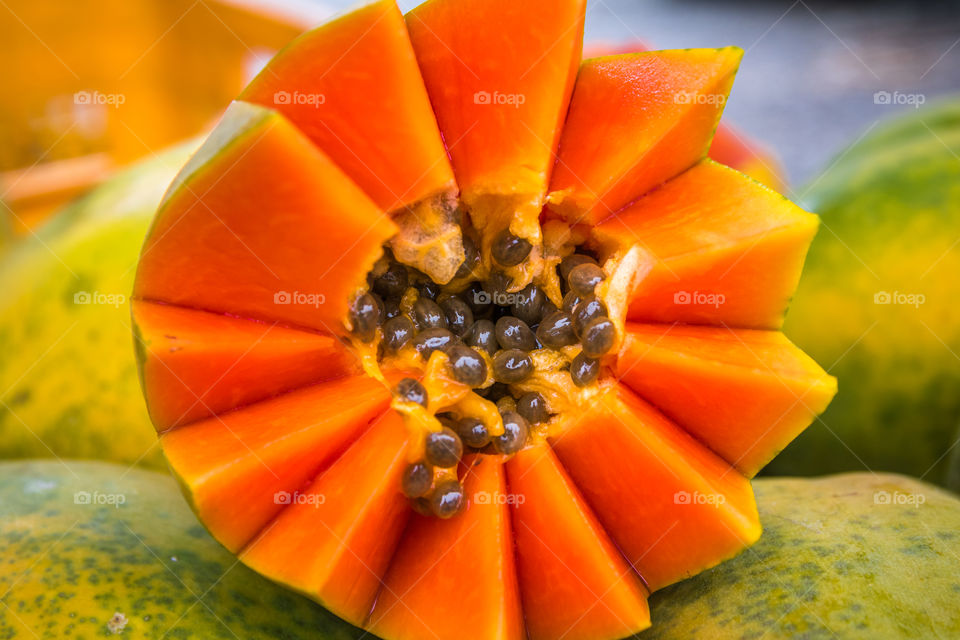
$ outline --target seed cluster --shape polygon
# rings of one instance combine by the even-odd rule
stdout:
[[[560,309],[551,302],[538,284],[530,284],[518,292],[509,293],[511,279],[500,269],[521,264],[531,254],[531,243],[505,230],[495,237],[490,250],[494,263],[483,281],[473,277],[482,260],[473,240],[464,234],[465,260],[454,279],[458,290],[445,290],[422,273],[395,260],[388,250],[368,276],[368,291],[359,296],[351,306],[350,320],[355,338],[364,343],[374,343],[379,328],[382,337],[377,345],[379,359],[397,354],[409,345],[426,361],[435,350],[447,355],[451,377],[496,405],[503,423],[503,434],[494,436],[480,418],[446,413],[435,415],[443,428],[425,436],[423,459],[406,467],[402,479],[402,489],[419,512],[445,518],[455,515],[466,504],[462,485],[447,474],[435,475],[435,469],[456,469],[465,453],[515,454],[525,446],[535,426],[552,420],[545,398],[538,392],[522,392],[514,386],[526,381],[536,372],[532,352],[539,349],[559,349],[579,344],[581,348],[568,367],[571,381],[580,388],[595,382],[600,370],[600,358],[614,346],[617,331],[596,291],[606,275],[591,255],[575,252],[559,264],[563,297]],[[429,407],[426,387],[411,377],[398,382],[393,393],[400,400]]]

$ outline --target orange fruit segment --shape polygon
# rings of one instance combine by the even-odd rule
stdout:
[[[233,552],[237,552],[284,507],[284,498],[301,488],[344,451],[389,404],[389,393],[379,382],[364,376],[353,376],[309,387],[164,433],[160,442],[170,465],[174,468],[194,508],[214,537]]]
[[[356,356],[337,339],[328,335],[291,329],[275,324],[240,319],[230,316],[136,300],[131,304],[141,381],[149,402],[148,410],[152,421],[158,431],[180,426],[313,383],[359,373],[360,369]]]
[[[395,233],[397,227],[345,175],[282,115],[258,106],[236,101],[228,110],[215,135],[207,140],[171,187],[157,213],[142,252],[135,283],[134,297],[268,321],[277,321],[334,334],[340,333],[352,293],[365,282],[363,276],[382,253],[381,245]]]
[[[371,609],[388,564],[410,514],[408,502],[399,490],[401,473],[405,465],[406,430],[402,421],[395,412],[386,412],[339,459],[290,500],[280,513],[240,553],[240,560],[262,574],[310,596],[341,617],[356,625],[361,625]],[[363,470],[377,470],[364,475]]]
[[[722,328],[628,324],[624,346],[617,363],[617,375],[623,382],[747,476],[752,477],[804,429],[824,410],[837,391],[837,381],[779,332]]]
[[[393,0],[378,0],[316,28],[297,38],[275,57],[241,95],[241,99],[272,108],[289,118],[384,211],[392,211],[455,188],[453,175],[401,13]]]
[[[443,520],[413,515],[386,576],[375,606],[366,626],[374,634],[400,640],[419,640],[423,638],[450,640],[472,637],[496,640],[520,640],[525,637],[516,578],[510,518],[507,505],[496,497],[507,495],[503,466],[495,457],[477,458],[465,460],[466,474],[463,487],[469,503],[464,512],[451,519]]]
[[[623,637],[634,634],[650,626],[650,618],[646,600],[647,592],[640,579],[610,540],[547,444],[538,444],[523,450],[507,462],[508,502],[512,507],[513,532],[516,542],[517,569],[527,633],[530,640],[547,640],[561,637],[570,640]]]
[[[740,173],[706,159],[599,225],[593,232],[599,243],[612,248],[638,243],[649,256],[652,267],[632,295],[627,314],[628,319],[645,322],[682,323],[751,328],[779,328],[800,276],[805,256],[819,225],[818,216],[803,211],[789,200]]]
[[[554,161],[554,154],[573,86],[581,50],[585,0],[429,0],[406,14],[411,41],[461,189],[461,198],[470,208],[474,226],[495,232],[509,225],[516,235],[539,242],[538,218]]]
[[[742,53],[739,48],[730,47],[722,49],[694,49],[645,52],[602,57],[585,61],[580,69],[560,143],[557,162],[550,185],[548,208],[572,223],[595,224],[663,182],[675,176],[705,157],[731,87]]]
[[[732,556],[759,538],[761,530],[751,486],[739,472],[626,388],[614,384],[579,415],[574,417],[566,430],[551,439],[556,454],[614,542],[653,591],[705,570]]]

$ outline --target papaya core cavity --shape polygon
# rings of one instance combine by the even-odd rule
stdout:
[[[623,278],[609,277],[623,269],[622,259],[615,255],[602,260],[581,233],[558,221],[545,222],[539,246],[505,228],[495,233],[482,233],[471,224],[469,214],[444,202],[445,215],[433,214],[424,224],[443,219],[443,234],[412,231],[416,224],[398,225],[401,231],[384,245],[383,253],[367,274],[365,287],[354,296],[345,325],[366,372],[392,389],[392,408],[401,414],[411,435],[402,489],[418,512],[444,518],[455,516],[466,503],[461,482],[461,458],[473,454],[509,456],[558,432],[565,416],[596,393],[608,357],[614,353],[623,329],[623,304],[607,305],[607,301],[625,297]]]

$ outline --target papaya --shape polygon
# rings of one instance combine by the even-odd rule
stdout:
[[[761,478],[753,481],[765,530],[762,540],[735,559],[655,594],[651,600],[654,627],[636,638],[670,640],[711,637],[720,640],[769,637],[838,638],[886,638],[955,637],[960,633],[960,560],[956,552],[960,535],[960,499],[939,488],[906,476],[862,472],[815,478]]]
[[[721,164],[731,167],[778,191],[783,191],[786,185],[784,171],[775,153],[765,145],[747,135],[738,128],[726,122],[720,122],[717,127],[709,149],[709,157]],[[640,39],[618,44],[600,41],[585,44],[583,56],[588,58],[644,51],[654,48]]]
[[[0,363],[0,458],[56,457],[101,459],[159,467],[164,464],[138,385],[136,360],[130,352],[129,298],[139,247],[164,189],[197,145],[189,142],[125,170],[62,211],[31,235],[15,243],[0,263],[0,343],[5,354]]]
[[[868,469],[907,473],[941,485],[946,481],[949,452],[958,448],[956,426],[960,420],[960,375],[955,354],[960,353],[960,329],[953,320],[954,302],[960,292],[955,274],[960,270],[960,257],[954,244],[960,229],[960,168],[955,157],[960,146],[960,101],[950,100],[895,119],[876,128],[848,150],[806,192],[807,205],[820,213],[826,230],[815,238],[785,329],[788,336],[841,379],[841,390],[830,408],[771,465],[769,473],[801,475]]]
[[[182,499],[174,480],[166,474],[109,463],[53,460],[0,462],[0,537],[5,551],[0,567],[0,587],[4,594],[0,616],[0,633],[3,637],[80,638],[115,636],[140,639],[170,637],[201,640],[243,637],[266,640],[274,638],[343,640],[362,637],[361,633],[307,599],[275,585],[240,564],[204,531]]]
[[[639,53],[580,60],[584,2],[429,0],[403,16],[391,0],[378,0],[307,32],[276,56],[230,108],[165,193],[143,245],[133,288],[132,329],[146,403],[166,459],[196,514],[216,539],[253,570],[315,600],[350,624],[389,640],[474,637],[480,639],[618,638],[649,627],[648,595],[732,557],[756,541],[762,532],[749,480],[821,412],[836,391],[836,382],[779,331],[818,219],[766,187],[705,157],[742,52],[734,48]]]

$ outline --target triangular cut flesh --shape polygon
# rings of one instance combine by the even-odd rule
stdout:
[[[211,136],[181,173],[161,204],[144,246],[135,283],[134,297],[268,321],[277,321],[331,333],[340,333],[351,297],[383,250],[381,246],[397,228],[340,170],[282,115],[255,105],[235,101]]]
[[[547,444],[539,444],[524,449],[507,462],[506,467],[517,558],[517,570],[527,632],[529,640],[617,638],[629,636],[650,626],[646,589],[639,578],[608,537]]]
[[[180,426],[307,385],[360,372],[358,360],[338,339],[327,335],[287,328],[278,325],[139,300],[133,300],[132,311],[139,369],[151,419],[158,432]]]
[[[602,220],[656,186],[687,169],[706,155],[742,55],[741,49],[730,47],[721,49],[695,49],[646,52],[609,56],[587,60],[581,66],[559,147],[557,164],[550,184],[549,208],[569,221],[591,225]]]
[[[382,579],[411,512],[408,499],[400,492],[401,473],[406,465],[407,431],[399,414],[388,410],[330,467],[324,471],[306,488],[291,496],[284,509],[241,553],[240,560],[261,574],[307,595],[352,624],[361,625],[371,610]]]
[[[453,174],[409,39],[404,19],[394,0],[377,0],[304,34],[276,55],[240,97],[277,110],[289,118],[385,211],[392,211],[439,193],[455,189]]]
[[[617,363],[617,376],[621,381],[657,407],[679,425],[749,477],[754,475],[825,410],[837,390],[837,381],[779,332],[686,326],[646,325],[627,323],[624,345]]]
[[[283,497],[301,489],[347,449],[389,405],[390,393],[380,382],[364,376],[353,376],[316,385],[169,431],[161,436],[161,444],[171,468],[175,470],[198,515],[213,535],[235,554],[284,507]]]
[[[519,640],[525,638],[514,563],[513,540],[507,503],[504,472],[501,462],[491,455],[465,458],[464,492],[468,502],[464,512],[447,520],[413,515],[388,571],[366,629],[379,636],[399,640],[459,640],[466,637],[494,640]]]
[[[612,384],[551,440],[560,461],[597,516],[601,524],[653,592],[727,560],[759,538],[761,530],[752,489],[748,481],[739,472],[623,386]]]
[[[819,224],[819,217],[802,210],[787,199],[735,170],[706,159],[596,227],[593,236],[610,250],[637,244],[649,254],[651,269],[632,295],[627,318],[645,322],[677,322],[751,328],[779,328],[799,280],[805,256]]]
[[[406,15],[411,39],[464,199],[478,228],[505,226],[508,221],[515,233],[528,238],[540,233],[537,223],[580,58],[585,6],[585,0],[427,0]]]

